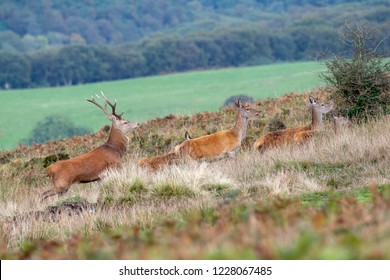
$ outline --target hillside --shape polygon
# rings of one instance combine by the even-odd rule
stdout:
[[[325,68],[319,62],[306,62],[304,63],[287,63],[253,67],[229,68],[206,71],[196,71],[172,75],[163,75],[151,77],[90,84],[80,86],[0,91],[0,102],[2,106],[0,113],[0,130],[3,134],[0,138],[0,150],[13,149],[24,140],[29,138],[33,130],[37,127],[38,123],[53,115],[66,117],[74,126],[83,127],[91,131],[96,131],[108,123],[101,112],[84,100],[102,91],[110,98],[118,100],[118,109],[125,112],[124,117],[130,120],[141,122],[157,117],[163,117],[172,113],[178,115],[187,115],[204,111],[214,111],[221,107],[230,96],[242,94],[250,96],[256,99],[279,96],[288,91],[301,92],[322,85],[317,73]],[[15,109],[23,105],[23,114],[15,114]]]
[[[176,33],[180,34],[202,32],[213,30],[223,27],[234,27],[257,23],[265,24],[272,28],[289,25],[293,22],[310,21],[310,16],[315,14],[321,17],[317,20],[326,19],[335,23],[347,13],[348,9],[353,8],[356,14],[363,18],[377,22],[388,20],[383,9],[389,5],[386,1],[367,1],[363,0],[353,1],[348,0],[330,1],[307,0],[303,1],[261,1],[249,0],[217,1],[213,0],[191,1],[176,1],[168,0],[146,1],[127,1],[123,0],[105,1],[94,1],[56,0],[48,1],[38,0],[33,2],[26,0],[15,1],[11,0],[3,0],[0,5],[0,34],[4,31],[3,38],[9,42],[2,42],[1,49],[32,50],[50,45],[63,45],[75,43],[98,44],[118,44],[138,40],[149,36],[154,33]],[[323,14],[327,13],[328,18]]]
[[[251,146],[254,140],[267,131],[268,123],[273,119],[282,120],[288,128],[310,122],[305,101],[310,94],[323,101],[330,97],[322,88],[302,94],[288,94],[276,99],[269,98],[255,102],[264,114],[261,119],[250,124],[247,140],[236,158],[226,158],[216,162],[182,163],[154,173],[137,167],[136,162],[140,157],[162,154],[183,140],[185,129],[194,137],[232,127],[234,118],[233,108],[227,108],[214,112],[199,113],[189,116],[169,116],[148,121],[135,131],[121,171],[108,171],[101,183],[73,186],[63,199],[54,198],[43,203],[39,203],[39,194],[50,187],[44,166],[60,154],[72,157],[92,149],[105,141],[109,131],[105,128],[95,134],[30,147],[22,147],[0,154],[0,237],[1,259],[48,259],[52,258],[71,259],[233,259],[356,259],[388,259],[390,250],[389,197],[390,184],[388,176],[390,149],[389,119],[385,118],[362,125],[354,125],[338,133],[333,132],[331,122],[327,121],[327,129],[305,145],[281,147],[262,154],[253,153]]]

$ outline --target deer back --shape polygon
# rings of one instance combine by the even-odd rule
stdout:
[[[257,149],[263,149],[280,146],[290,143],[296,142],[297,136],[298,138],[300,137],[296,135],[302,135],[307,131],[311,130],[310,126],[300,126],[302,127],[298,127],[286,129],[282,130],[272,131],[260,137],[254,144],[254,148]]]

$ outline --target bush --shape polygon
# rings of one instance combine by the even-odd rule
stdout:
[[[283,121],[279,115],[276,115],[276,116],[270,119],[268,124],[267,127],[267,128],[269,132],[274,131],[286,129],[286,126]]]
[[[321,76],[325,82],[333,88],[332,93],[332,97],[337,107],[336,110],[342,115],[357,120],[362,120],[384,114],[389,113],[390,89],[390,80],[387,75],[390,70],[390,63],[385,63],[382,56],[378,54],[377,50],[380,44],[376,42],[374,32],[368,27],[363,27],[358,25],[350,26],[347,23],[345,30],[341,36],[342,41],[351,47],[352,52],[345,58],[335,54],[333,59],[325,62],[328,71]]]
[[[77,127],[67,119],[65,117],[57,115],[53,115],[47,117],[43,120],[38,123],[31,133],[31,136],[27,139],[22,142],[26,144],[39,143],[44,143],[50,140],[69,138],[69,137],[91,133],[88,129],[81,127]]]
[[[229,106],[235,103],[235,102],[239,97],[244,102],[248,102],[253,103],[254,101],[253,97],[245,95],[233,95],[235,96],[231,96],[227,99],[225,101],[223,105],[223,107]]]

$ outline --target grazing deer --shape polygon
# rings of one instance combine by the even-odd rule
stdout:
[[[187,158],[195,160],[199,160],[204,159],[208,160],[221,158],[226,155],[233,156],[235,152],[239,149],[246,136],[247,128],[249,120],[259,116],[261,112],[249,107],[249,105],[243,105],[241,99],[237,99],[235,103],[237,110],[237,119],[235,127],[231,129],[218,132],[213,134],[187,140],[175,147],[175,152],[182,158]]]
[[[327,113],[333,109],[333,105],[326,103],[319,103],[311,96],[309,95],[310,109],[312,116],[312,121],[310,125],[281,130],[273,131],[266,134],[260,137],[254,144],[254,148],[257,150],[262,151],[268,148],[275,147],[290,143],[300,143],[311,137],[318,130],[322,127],[323,123],[323,114]]]
[[[153,171],[155,171],[163,167],[164,166],[171,165],[177,163],[179,159],[178,155],[174,152],[172,152],[161,156],[157,156],[148,158],[144,158],[138,161],[138,165],[141,167],[147,168]],[[192,138],[190,136],[187,130],[185,133],[185,140],[188,140]]]
[[[129,139],[127,136],[128,133],[140,125],[136,122],[132,122],[122,119],[123,112],[119,115],[115,113],[116,103],[112,104],[102,93],[102,97],[105,103],[103,108],[94,98],[85,100],[94,104],[104,111],[107,117],[112,123],[110,134],[106,143],[99,147],[85,154],[71,159],[59,161],[53,164],[48,167],[48,174],[51,179],[53,184],[53,188],[42,193],[42,200],[54,195],[66,193],[72,184],[77,183],[86,183],[96,181],[100,179],[100,174],[105,170],[109,168],[117,168],[121,166],[121,160],[127,149]],[[107,111],[107,103],[112,109],[111,115]]]

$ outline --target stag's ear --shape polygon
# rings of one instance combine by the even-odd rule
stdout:
[[[311,104],[316,104],[317,103],[315,99],[311,96],[309,96],[310,105]]]
[[[185,140],[190,140],[191,138],[187,130],[185,133]]]
[[[235,101],[235,105],[239,108],[242,108],[242,102],[241,98],[239,98]]]
[[[110,119],[110,120],[115,122],[116,120],[117,122],[117,117],[115,115],[111,115],[107,117]]]

